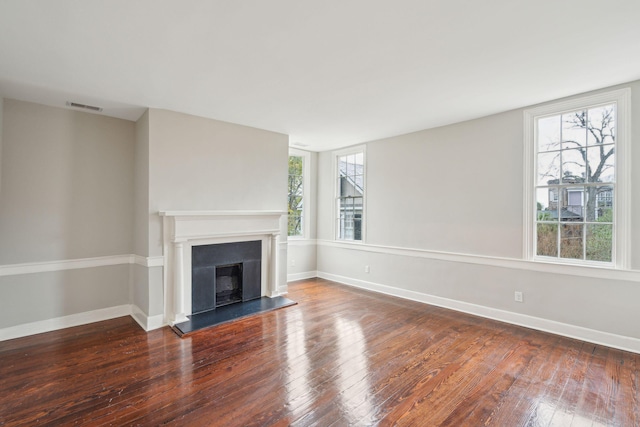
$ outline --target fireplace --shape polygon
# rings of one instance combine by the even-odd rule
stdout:
[[[216,312],[218,298],[224,304],[231,305],[235,300],[251,301],[266,297],[274,298],[286,293],[286,240],[279,242],[279,235],[286,235],[286,211],[160,211],[163,220],[164,280],[164,320],[171,325],[187,321],[189,315],[205,312]],[[225,289],[216,296],[216,284]],[[199,284],[201,280],[207,284],[201,290]],[[215,262],[202,261],[201,255]],[[244,250],[250,254],[239,256]],[[238,290],[241,286],[241,296]]]
[[[238,242],[192,246],[191,286],[192,314],[197,314],[235,303],[260,298],[261,294],[261,271],[262,241],[248,241],[246,242]]]

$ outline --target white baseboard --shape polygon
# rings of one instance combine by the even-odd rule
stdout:
[[[143,312],[144,311],[134,304],[131,304],[131,316],[145,331],[149,331],[160,328],[166,325],[163,315],[159,315],[149,316]]]
[[[290,282],[298,280],[308,279],[318,277],[318,272],[316,271],[307,271],[309,272],[294,273],[288,274],[287,277],[287,281]]]
[[[2,329],[0,329],[0,341],[23,337],[27,336],[86,324],[131,315],[131,306],[127,304],[118,306],[101,309],[55,318],[18,325]]]
[[[638,339],[554,321],[512,312],[440,297],[366,281],[318,271],[317,277],[376,292],[458,311],[478,316],[559,335],[640,354],[640,340]]]

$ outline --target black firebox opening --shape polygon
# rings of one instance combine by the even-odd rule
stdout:
[[[215,310],[219,307],[236,303],[242,303],[261,298],[261,274],[262,240],[203,245],[192,246],[192,266],[191,270],[192,310],[191,315]]]
[[[242,289],[242,263],[237,263],[235,264],[216,266],[215,281],[215,286],[216,294],[215,298],[216,302],[215,306],[219,307],[241,301],[243,300]]]

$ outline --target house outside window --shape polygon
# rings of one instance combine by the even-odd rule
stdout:
[[[336,154],[336,175],[337,179],[336,188],[336,239],[352,241],[364,241],[364,206],[365,184],[365,154],[364,147],[358,147],[347,151],[342,151]]]
[[[627,150],[629,90],[621,90],[536,108],[525,112],[525,181],[527,185],[525,193],[525,252],[530,259],[623,267],[628,257],[628,240],[624,232],[628,223],[628,169]]]
[[[294,155],[290,155],[288,162],[288,237],[303,237],[304,233],[304,223],[305,219],[304,210],[304,194],[305,190],[304,179],[304,170],[305,160],[303,156]]]

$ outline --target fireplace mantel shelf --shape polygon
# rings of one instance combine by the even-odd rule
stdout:
[[[229,210],[225,211],[211,210],[175,210],[173,211],[160,211],[158,215],[168,217],[179,217],[208,216],[262,216],[283,215],[287,214],[287,211],[247,210]]]

